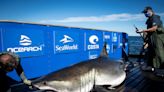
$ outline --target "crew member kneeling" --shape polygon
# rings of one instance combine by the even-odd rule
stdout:
[[[6,74],[9,72],[13,71],[15,68],[18,75],[19,75],[22,80],[24,84],[29,85],[31,85],[31,81],[27,79],[25,75],[22,67],[20,63],[20,59],[16,54],[9,52],[3,52],[5,53],[0,53],[0,92],[7,92],[7,91],[10,87],[8,76]]]

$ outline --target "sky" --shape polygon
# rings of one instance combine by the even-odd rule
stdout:
[[[164,21],[164,8],[162,7],[164,4],[164,0],[0,0],[0,20],[11,20],[25,22],[30,22],[35,23],[59,25],[68,26],[87,28],[99,29],[112,31],[125,32],[129,34],[131,36],[135,36],[139,35],[135,33],[135,30],[134,25],[135,25],[141,30],[146,28],[145,21],[146,21],[146,17],[141,12],[145,7],[146,6],[151,6],[155,12],[157,14],[161,16],[161,20]]]

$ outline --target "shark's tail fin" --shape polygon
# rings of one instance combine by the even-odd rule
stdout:
[[[107,49],[107,42],[105,42],[103,48],[101,52],[100,57],[104,56],[108,56]]]

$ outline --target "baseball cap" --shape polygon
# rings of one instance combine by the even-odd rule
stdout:
[[[147,13],[148,10],[152,10],[152,7],[149,6],[145,7],[145,9],[141,12],[143,13]]]

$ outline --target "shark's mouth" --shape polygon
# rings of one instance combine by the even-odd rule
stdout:
[[[59,92],[88,92],[92,89],[94,84],[95,84],[95,76],[96,74],[95,69],[93,69],[88,72],[82,75],[77,78],[77,81],[70,80],[69,82],[69,80],[65,81],[58,81],[56,80],[52,81],[48,81],[50,82],[46,81],[38,84],[35,84],[35,88],[36,87],[41,90],[51,90]],[[59,88],[59,85],[63,85],[61,86]]]
[[[56,91],[56,89],[52,87],[48,86],[44,85],[46,86],[41,86],[41,87],[36,85],[35,86],[41,90],[51,90]]]

